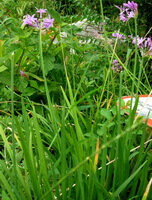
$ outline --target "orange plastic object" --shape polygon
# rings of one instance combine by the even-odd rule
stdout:
[[[136,117],[141,116],[143,116],[143,121],[148,123],[146,124],[151,127],[152,127],[152,95],[139,95],[139,100],[136,112],[136,115],[137,113]],[[132,107],[134,107],[135,101],[135,97],[133,97],[133,100],[132,97],[130,96],[126,96],[121,98],[125,101],[125,106],[122,108],[129,109],[130,109],[130,106],[128,105],[131,100],[132,98],[132,103]],[[128,112],[125,113],[129,114]]]

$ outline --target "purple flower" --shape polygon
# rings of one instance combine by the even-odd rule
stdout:
[[[25,16],[25,19],[23,19],[23,24],[21,25],[26,25],[26,24],[33,27],[38,27],[38,19],[34,17],[35,15],[35,14],[31,16],[29,14]]]
[[[138,4],[132,1],[133,2],[128,1],[128,3],[123,3],[123,6],[114,6],[120,10],[120,15],[119,13],[120,17],[120,21],[121,20],[124,22],[128,21],[130,18],[134,18],[137,12],[138,8]]]
[[[135,15],[133,11],[129,11],[131,12],[128,12],[128,17],[127,15],[128,19],[133,18],[134,18]]]
[[[142,42],[144,42],[146,38],[142,38],[141,36],[141,39],[138,35],[136,39],[136,37],[134,37],[132,43],[134,44],[138,44],[136,45],[140,48],[143,48],[144,47],[144,43]]]
[[[117,38],[120,39],[126,39],[124,35],[117,33],[113,33],[112,36]]]
[[[48,18],[44,18],[42,23],[42,27],[47,29],[47,30],[51,27],[53,26],[54,19]]]
[[[133,2],[128,1],[128,3],[123,3],[123,6],[132,10],[133,10],[133,11],[138,9],[138,4],[132,1]]]
[[[127,19],[122,11],[120,14],[120,20],[124,22],[128,21],[127,20]]]
[[[147,38],[145,41],[144,46],[146,49],[147,47],[149,51],[152,51],[152,39],[151,38]]]
[[[42,14],[45,13],[47,13],[47,9],[41,9],[37,10],[37,13],[40,13],[40,20],[42,18]]]
[[[22,77],[25,77],[26,76],[24,72],[21,70],[19,71],[21,72],[19,72]]]
[[[30,26],[34,27],[38,29],[47,29],[47,30],[51,27],[53,26],[54,19],[51,19],[49,15],[48,18],[42,18],[42,14],[45,13],[47,13],[47,10],[45,9],[40,9],[36,11],[38,12],[36,13],[40,13],[40,17],[39,19],[35,18],[35,14],[31,16],[29,14],[25,16],[24,20],[23,18],[23,24],[21,25],[26,25],[26,24]]]
[[[123,69],[121,65],[118,64],[120,63],[116,60],[113,60],[112,64],[114,65],[110,68],[115,72],[118,73],[122,71],[122,69]]]
[[[144,38],[137,36],[137,39],[135,36],[132,41],[133,44],[137,44],[137,47],[141,49],[142,56],[143,55],[152,55],[152,39],[150,37],[146,38]]]
[[[118,61],[117,60],[113,60],[112,64],[114,65],[118,64]]]

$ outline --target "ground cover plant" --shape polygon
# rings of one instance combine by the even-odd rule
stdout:
[[[78,199],[87,200],[104,199],[114,200],[125,199],[129,200],[136,199],[148,200],[152,198],[152,191],[151,187],[152,181],[151,170],[152,156],[151,152],[152,138],[152,129],[143,122],[143,117],[135,118],[138,101],[138,95],[145,94],[152,95],[151,82],[152,73],[151,68],[152,46],[151,29],[141,32],[138,26],[141,22],[138,13],[140,4],[132,1],[123,2],[118,1],[112,9],[119,13],[115,20],[105,15],[107,8],[103,6],[105,2],[101,0],[90,3],[76,0],[71,1],[71,7],[68,11],[69,1],[57,3],[57,1],[34,1],[7,0],[0,3],[2,10],[0,14],[0,145],[0,198],[6,200],[52,199],[73,200]],[[125,104],[121,96],[132,96],[136,98],[135,106],[129,110],[129,115],[126,115]],[[75,9],[74,15],[70,15],[76,5],[83,9],[84,13],[80,17],[80,12]],[[99,7],[100,13],[96,12]],[[95,9],[96,2],[98,7]]]

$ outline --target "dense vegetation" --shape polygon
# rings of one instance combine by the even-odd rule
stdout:
[[[108,1],[104,0],[42,0],[1,0],[0,5],[0,119],[0,199],[9,200],[51,199],[74,200],[94,200],[99,199],[112,200],[127,199],[147,200],[152,198],[152,173],[151,169],[152,157],[151,151],[152,141],[152,129],[143,122],[143,117],[137,117],[136,112],[138,101],[138,95],[145,94],[152,95],[151,83],[152,69],[152,54],[151,23],[150,25],[152,3],[145,0],[125,3],[121,0]],[[126,115],[126,106],[121,96],[135,96],[136,102],[133,108],[128,110]]]

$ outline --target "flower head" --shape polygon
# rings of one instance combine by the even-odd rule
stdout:
[[[117,38],[120,39],[126,39],[124,35],[122,34],[117,33],[113,33],[112,36]]]
[[[48,18],[42,18],[42,14],[45,13],[47,13],[47,10],[45,9],[40,9],[35,12],[40,13],[40,18],[38,19],[39,18],[35,18],[35,14],[31,16],[29,14],[25,16],[23,20],[23,24],[21,25],[28,25],[36,28],[40,30],[44,29],[48,29],[47,30],[51,27],[53,26],[54,19],[51,19],[49,15],[48,14]]]
[[[144,38],[137,36],[138,37],[134,37],[132,43],[134,44],[138,44],[136,45],[140,48],[143,48],[144,47],[144,43],[142,42],[144,42],[146,38]]]
[[[42,18],[42,14],[45,13],[47,13],[47,9],[41,9],[37,10],[37,13],[40,13],[40,18]]]
[[[21,69],[20,72],[19,72],[22,77],[25,77],[25,74]]]
[[[118,62],[115,58],[115,60],[113,60],[112,64],[114,65],[118,64]]]
[[[47,30],[51,27],[53,26],[54,19],[48,18],[44,18],[42,23],[42,27],[47,29]]]
[[[152,39],[151,38],[147,38],[145,41],[144,46],[146,49],[147,47],[149,51],[152,51]]]
[[[123,68],[122,67],[117,60],[113,60],[112,64],[113,64],[111,69],[115,72],[117,73],[121,72]]]
[[[128,1],[128,3],[123,3],[123,6],[114,6],[117,7],[120,11],[120,15],[119,13],[120,17],[120,21],[121,20],[124,22],[128,21],[130,18],[134,18],[136,16],[138,8],[138,4],[132,1],[133,2]]]
[[[138,9],[138,4],[132,1],[133,2],[128,1],[128,3],[123,3],[123,6],[132,10],[133,10],[133,11]]]
[[[133,44],[137,44],[137,46],[141,51],[142,55],[150,55],[151,57],[152,53],[152,40],[149,36],[148,38],[144,37],[144,38],[137,36],[138,37],[134,37],[132,41]]]
[[[26,24],[33,27],[38,27],[38,19],[34,17],[35,15],[35,14],[31,16],[28,14],[27,14],[23,20],[23,24],[21,25],[26,25]]]

